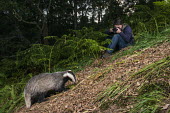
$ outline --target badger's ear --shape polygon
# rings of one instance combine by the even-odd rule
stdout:
[[[76,78],[75,77],[72,73],[67,72],[62,76],[64,77],[68,77],[74,82],[76,82]]]
[[[67,70],[67,72],[72,72],[72,70]]]

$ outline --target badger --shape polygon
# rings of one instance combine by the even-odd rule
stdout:
[[[74,74],[71,70],[67,70],[67,71],[60,72],[48,73],[43,73],[35,76],[30,79],[26,85],[24,89],[24,96],[27,109],[28,108],[30,108],[33,103],[38,102],[42,102],[45,97],[50,95],[51,94],[55,92],[60,92],[64,90],[65,90],[65,83],[69,80],[70,80],[75,83],[76,82],[76,78]]]

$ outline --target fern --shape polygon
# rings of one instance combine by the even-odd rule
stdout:
[[[55,42],[51,45],[47,45],[37,44],[32,45],[32,47],[24,51],[18,53],[18,67],[22,67],[24,66],[31,67],[35,67],[37,70],[45,72],[51,72],[53,67],[65,67],[69,64],[73,62],[78,62],[82,59],[86,57],[98,57],[100,51],[106,49],[100,44],[104,44],[103,43],[104,38],[106,35],[100,32],[95,31],[91,28],[84,28],[81,30],[76,30],[71,31],[74,33],[68,35],[64,35],[60,38],[53,36],[44,37],[46,38],[44,39],[52,40]]]
[[[23,89],[25,85],[25,81],[27,80],[23,80],[27,78],[22,78],[24,79],[20,82],[10,85],[5,85],[5,87],[1,88],[0,91],[0,105],[2,109],[0,111],[1,112],[3,113],[4,112],[8,113],[13,111],[15,107],[19,105],[19,103],[23,103]]]
[[[143,32],[146,32],[151,34],[155,33],[156,34],[160,33],[163,29],[168,28],[168,24],[170,23],[170,19],[169,15],[170,11],[170,2],[162,1],[161,1],[154,2],[154,8],[149,7],[151,6],[145,5],[136,5],[136,10],[134,14],[128,19],[128,23],[132,26],[133,30],[133,31],[135,34]]]

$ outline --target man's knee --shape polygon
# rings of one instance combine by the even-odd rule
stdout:
[[[112,38],[112,40],[117,40],[121,37],[120,36],[119,34],[115,34]]]

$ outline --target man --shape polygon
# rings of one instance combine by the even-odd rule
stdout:
[[[119,50],[133,44],[134,43],[134,39],[131,27],[129,25],[125,24],[123,24],[123,22],[119,19],[117,19],[113,22],[114,28],[110,28],[106,33],[110,35],[110,34],[114,34],[111,40],[111,42],[108,46],[109,50],[106,50],[105,54],[102,57],[106,58],[107,57],[111,55],[115,50]]]

